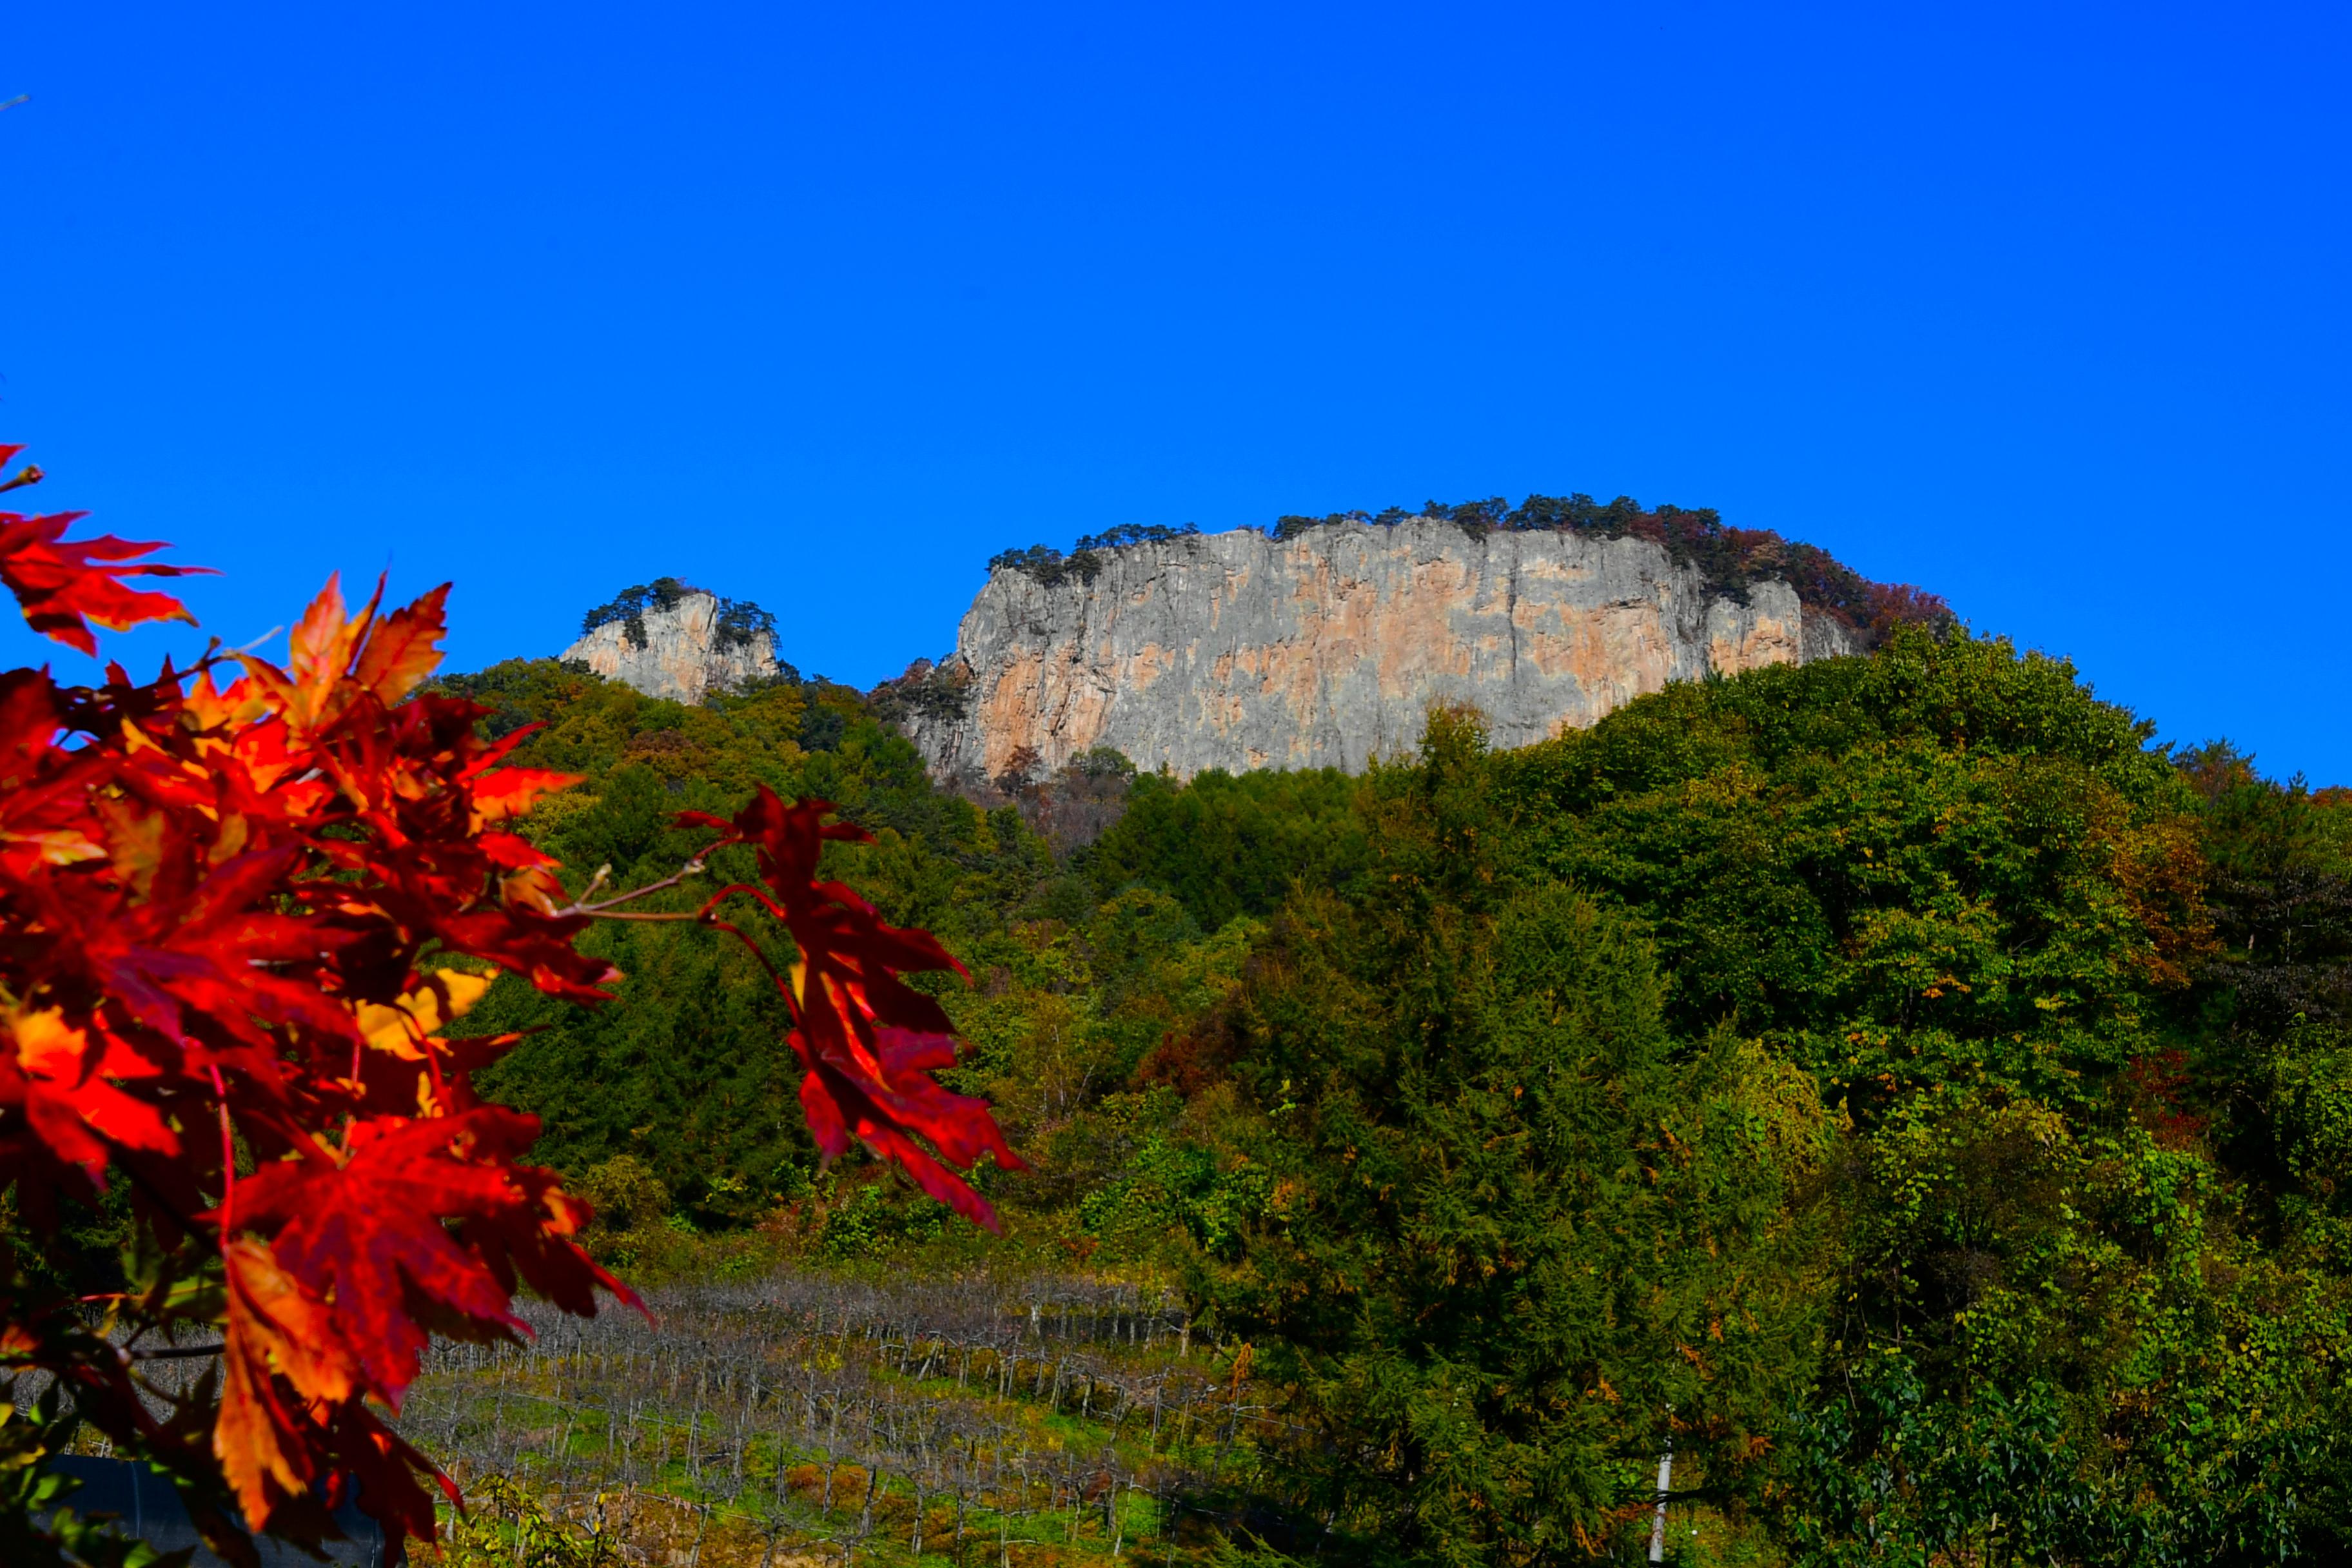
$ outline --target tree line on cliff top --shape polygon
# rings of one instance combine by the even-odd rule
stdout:
[[[1501,496],[1458,503],[1427,500],[1419,507],[1281,516],[1266,531],[1276,541],[1289,541],[1317,528],[1344,524],[1387,527],[1421,517],[1451,522],[1475,539],[1495,532],[1556,531],[1605,540],[1633,538],[1658,544],[1676,565],[1695,571],[1713,591],[1744,600],[1752,584],[1776,580],[1789,583],[1807,607],[1835,618],[1871,647],[1896,626],[1946,626],[1954,619],[1943,597],[1909,584],[1879,584],[1866,579],[1818,546],[1787,540],[1775,531],[1732,528],[1714,508],[1686,509],[1665,503],[1650,510],[1626,495],[1605,503],[1578,492],[1563,498],[1531,493],[1516,506]],[[1071,578],[1090,584],[1102,569],[1105,552],[1137,543],[1159,542],[1198,534],[1196,524],[1181,528],[1129,524],[1079,539],[1069,553],[1041,543],[992,556],[988,568],[1016,570],[1050,587]]]
[[[546,729],[535,759],[591,775],[528,825],[568,863],[645,874],[675,858],[670,814],[752,784],[825,794],[876,834],[828,861],[896,920],[933,928],[973,976],[938,994],[973,1048],[950,1080],[990,1098],[1031,1168],[981,1177],[1010,1229],[984,1252],[881,1168],[816,1163],[788,1113],[792,1073],[745,978],[660,924],[593,933],[642,1005],[585,1015],[513,986],[484,1003],[484,1028],[535,1028],[490,1081],[548,1121],[547,1155],[588,1184],[640,1181],[637,1212],[598,1243],[656,1270],[792,1257],[946,1270],[1022,1256],[1174,1282],[1283,1394],[1288,1438],[1268,1436],[1269,1550],[1448,1563],[1575,1562],[1645,1532],[1658,1454],[1673,1447],[1676,1499],[1716,1539],[1675,1546],[1683,1561],[2249,1562],[2340,1547],[2347,1530],[2347,1363],[2352,1352],[2352,810],[2343,792],[2266,780],[2226,745],[2171,752],[2058,662],[1983,637],[1897,626],[1878,654],[1669,689],[1554,742],[1495,752],[1473,714],[1437,714],[1419,758],[1353,779],[1335,773],[1005,778],[973,800],[935,788],[910,747],[845,689],[782,688],[688,710],[542,665],[492,673]],[[1116,816],[1091,839],[1054,829],[1081,784]],[[839,718],[824,744],[803,744],[812,707]]]
[[[644,617],[648,611],[669,612],[689,596],[705,595],[717,600],[712,633],[719,647],[749,647],[762,635],[772,639],[775,629],[774,615],[753,602],[710,595],[674,577],[662,576],[646,584],[633,585],[621,591],[612,601],[583,613],[581,628],[583,637],[610,623],[622,625],[624,638],[634,647],[644,650],[650,643]]]

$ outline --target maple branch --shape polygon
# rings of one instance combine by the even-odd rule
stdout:
[[[596,903],[586,901],[612,874],[610,863],[601,866],[587,886],[571,906],[552,911],[559,917],[583,915],[612,919],[662,920],[686,920],[698,918],[692,915],[611,914],[607,911],[651,894],[677,887],[703,872],[706,850],[688,861],[677,873],[661,880]]]
[[[218,1117],[222,1147],[224,1192],[220,1210],[219,1230],[225,1244],[233,1232],[233,1215],[236,1176],[234,1163],[235,1152],[228,1100],[223,1078],[216,1064],[207,1066],[218,1100]]]

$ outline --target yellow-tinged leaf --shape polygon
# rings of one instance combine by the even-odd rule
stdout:
[[[355,1362],[336,1328],[330,1306],[281,1270],[265,1246],[239,1237],[223,1248],[228,1311],[222,1356],[222,1395],[214,1432],[214,1448],[249,1526],[263,1530],[280,1498],[301,1496],[317,1479],[315,1463],[301,1439],[319,1408],[349,1401],[356,1391]],[[274,1380],[282,1377],[296,1397],[289,1400]]]
[[[348,621],[338,574],[331,577],[289,635],[289,669],[280,673],[265,661],[246,654],[236,655],[270,706],[284,713],[298,731],[310,731],[334,717],[356,651],[374,622],[374,602]]]
[[[162,813],[142,809],[138,804],[125,797],[92,796],[92,807],[104,823],[115,874],[142,899],[148,897],[162,859],[167,820]]]
[[[454,970],[436,971],[426,984],[403,995],[395,1005],[360,1004],[353,1008],[356,1020],[370,1047],[405,1060],[423,1060],[421,1041],[430,1038],[447,1023],[464,1016],[488,991],[493,979]]]
[[[409,605],[384,617],[373,627],[353,672],[354,680],[373,689],[387,706],[403,699],[437,666],[442,657],[438,640],[446,629],[444,605],[450,585],[444,584]]]
[[[219,831],[206,857],[208,864],[217,866],[242,852],[249,840],[250,826],[247,819],[242,814],[231,813],[218,821]]]
[[[125,718],[119,726],[119,732],[122,741],[125,754],[135,756],[143,752],[162,752],[162,749],[145,731],[129,718]]]
[[[533,866],[502,879],[502,894],[507,904],[551,914],[560,908],[565,895],[561,884],[550,870]]]
[[[0,832],[0,843],[23,844],[36,847],[43,862],[54,866],[62,866],[107,858],[107,852],[80,833],[71,829],[24,834]]]
[[[582,775],[523,767],[502,767],[486,773],[473,783],[471,825],[474,832],[527,813],[541,795],[567,788],[581,781]]]
[[[299,684],[316,685],[322,671],[329,681],[341,675],[347,667],[352,629],[345,622],[345,605],[340,590],[340,573],[332,574],[289,636],[289,673]]]
[[[219,687],[209,669],[200,672],[190,689],[183,706],[181,723],[205,732],[243,728],[258,721],[268,710],[268,704],[257,688],[248,681],[237,680],[225,689]]]
[[[15,1043],[18,1066],[29,1077],[68,1082],[79,1079],[89,1043],[87,1034],[66,1024],[61,1011],[54,1008],[38,1012],[12,1014],[6,1021]]]

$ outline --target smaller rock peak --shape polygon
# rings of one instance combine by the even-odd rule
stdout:
[[[778,674],[773,616],[751,602],[731,599],[667,575],[627,589],[583,617],[583,635],[562,657],[582,661],[597,675],[620,681],[647,695],[696,704],[715,691],[738,689],[772,679]]]

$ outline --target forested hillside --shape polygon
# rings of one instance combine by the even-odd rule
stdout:
[[[1204,773],[1181,787],[1098,752],[1048,778],[1007,776],[975,802],[933,788],[911,747],[848,689],[792,680],[688,709],[542,660],[446,681],[494,709],[493,731],[541,722],[520,758],[586,775],[523,824],[577,886],[604,865],[626,888],[677,874],[697,841],[670,828],[678,810],[732,811],[756,784],[833,800],[877,842],[832,848],[832,868],[898,922],[930,927],[971,973],[940,995],[972,1046],[957,1087],[988,1095],[1031,1169],[981,1182],[1009,1224],[1001,1242],[965,1229],[874,1165],[815,1168],[776,998],[734,947],[688,922],[610,922],[583,942],[625,972],[619,1005],[587,1012],[502,980],[464,1026],[535,1031],[481,1081],[548,1123],[538,1151],[604,1203],[597,1245],[643,1274],[722,1275],[887,1258],[898,1274],[1053,1267],[1175,1291],[1280,1409],[1261,1433],[1247,1516],[1264,1551],[1341,1560],[1496,1564],[1579,1561],[1646,1536],[1658,1454],[1673,1447],[1681,1562],[2266,1563],[2347,1545],[2352,1268],[2352,813],[2343,793],[2268,781],[2224,745],[2173,755],[2060,664],[1961,634],[1896,626],[1879,653],[1674,687],[1550,743],[1501,752],[1470,712],[1437,716],[1417,763],[1370,773]],[[690,910],[727,872],[718,865],[644,910]]]

